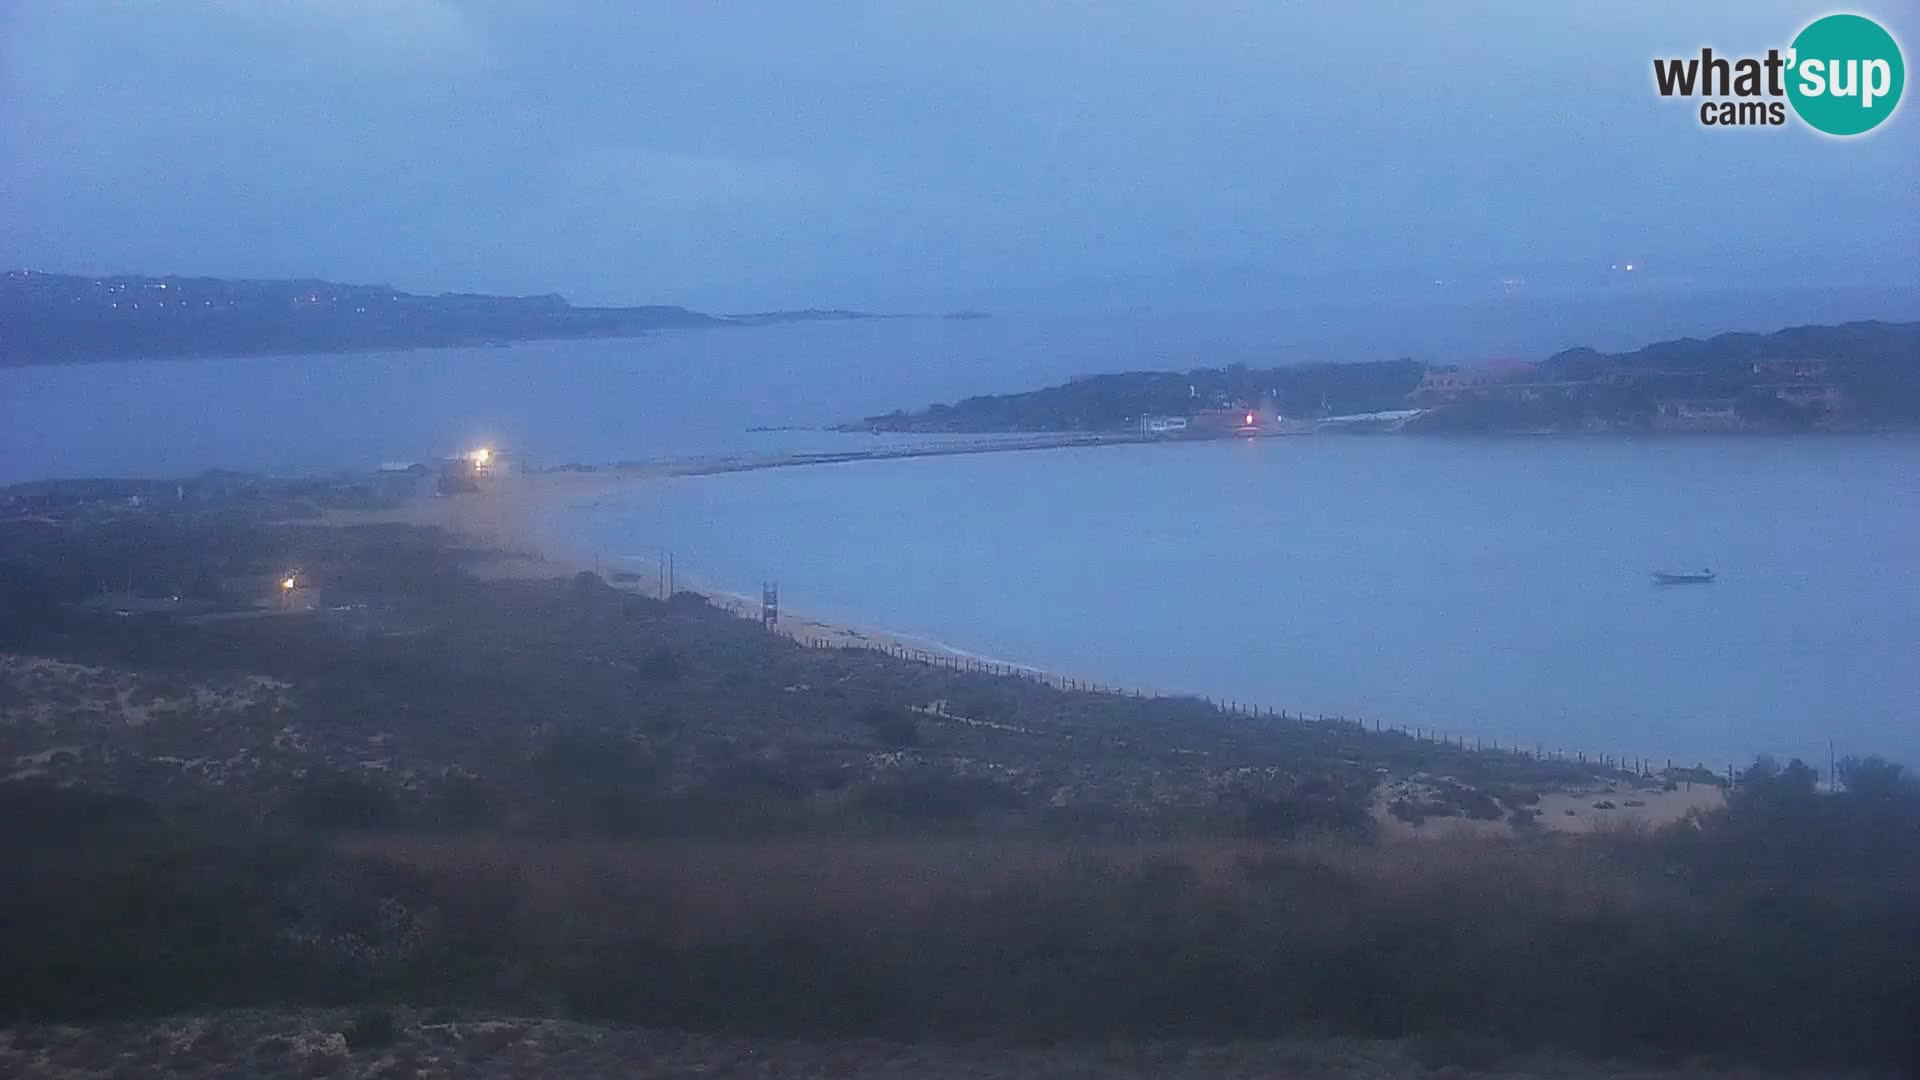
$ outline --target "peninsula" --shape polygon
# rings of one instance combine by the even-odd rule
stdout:
[[[985,396],[866,418],[843,429],[925,433],[1094,432],[1148,437],[1193,438],[1297,433],[1319,429],[1462,433],[1827,431],[1909,428],[1920,423],[1920,323],[1855,322],[1836,326],[1802,326],[1768,334],[1738,333],[1662,342],[1620,354],[1573,347],[1537,362],[1501,358],[1468,365],[1425,364],[1411,359],[1369,363],[1305,363],[1267,368],[1229,367],[1097,375],[1029,392]]]
[[[495,344],[529,340],[633,337],[666,330],[751,326],[801,321],[841,321],[891,317],[844,308],[715,315],[671,305],[577,307],[559,295],[501,296],[467,293],[413,294],[385,285],[351,285],[312,279],[244,280],[201,277],[84,276],[15,269],[0,276],[0,366],[203,356],[237,356]]]

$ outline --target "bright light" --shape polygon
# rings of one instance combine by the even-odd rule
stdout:
[[[489,463],[492,455],[491,449],[487,447],[482,447],[473,451],[470,456],[475,464],[484,466]]]
[[[1631,263],[1627,263],[1624,268],[1625,270],[1630,272],[1635,270],[1635,265]]]
[[[292,575],[282,579],[281,586],[284,590],[292,590],[296,584],[296,579]]]
[[[1245,424],[1249,426],[1253,425],[1255,421],[1255,417],[1253,413],[1247,413],[1245,419]]]

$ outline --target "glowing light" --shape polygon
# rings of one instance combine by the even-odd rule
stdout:
[[[479,466],[486,466],[490,461],[493,453],[490,447],[481,447],[471,452],[469,456],[473,463]]]
[[[1624,268],[1626,271],[1630,272],[1635,270],[1635,265],[1631,263],[1627,263]]]
[[[292,590],[296,584],[296,577],[289,575],[281,581],[281,586],[283,590]]]
[[[1252,426],[1255,422],[1255,415],[1252,413],[1247,413],[1245,419],[1245,425]]]

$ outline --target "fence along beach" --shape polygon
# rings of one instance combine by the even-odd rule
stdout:
[[[770,619],[765,596],[746,595],[711,586],[677,553],[618,554],[583,550],[555,536],[544,524],[561,508],[588,506],[639,484],[666,478],[864,460],[838,454],[754,458],[703,458],[529,472],[502,477],[479,492],[447,497],[420,495],[388,510],[332,512],[330,520],[343,524],[387,519],[440,527],[494,553],[475,564],[475,572],[489,577],[549,577],[592,571],[616,588],[656,597],[693,592],[713,605],[814,649],[863,649],[956,672],[1025,680],[1064,692],[1192,700],[1223,714],[1290,724],[1340,726],[1454,750],[1517,755],[1591,769],[1599,795],[1608,781],[1638,786],[1628,812],[1605,815],[1608,820],[1638,819],[1651,825],[1677,819],[1702,800],[1694,798],[1697,784],[1716,800],[1723,787],[1737,783],[1740,769],[1735,763],[1713,766],[1640,750],[1570,746],[1493,737],[1424,723],[1301,709],[1291,704],[1119,683],[973,653],[913,635],[827,619],[774,604]],[[1541,816],[1543,826],[1581,830],[1593,825],[1585,793],[1567,793],[1575,800],[1560,813]],[[1023,443],[1012,447],[970,445],[951,454],[1034,448]],[[927,447],[916,453],[875,450],[876,457],[927,456]]]

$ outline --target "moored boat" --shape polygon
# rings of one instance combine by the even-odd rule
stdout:
[[[1715,572],[1710,569],[1703,569],[1696,572],[1676,572],[1654,571],[1652,575],[1655,584],[1665,585],[1709,583],[1715,581]]]

